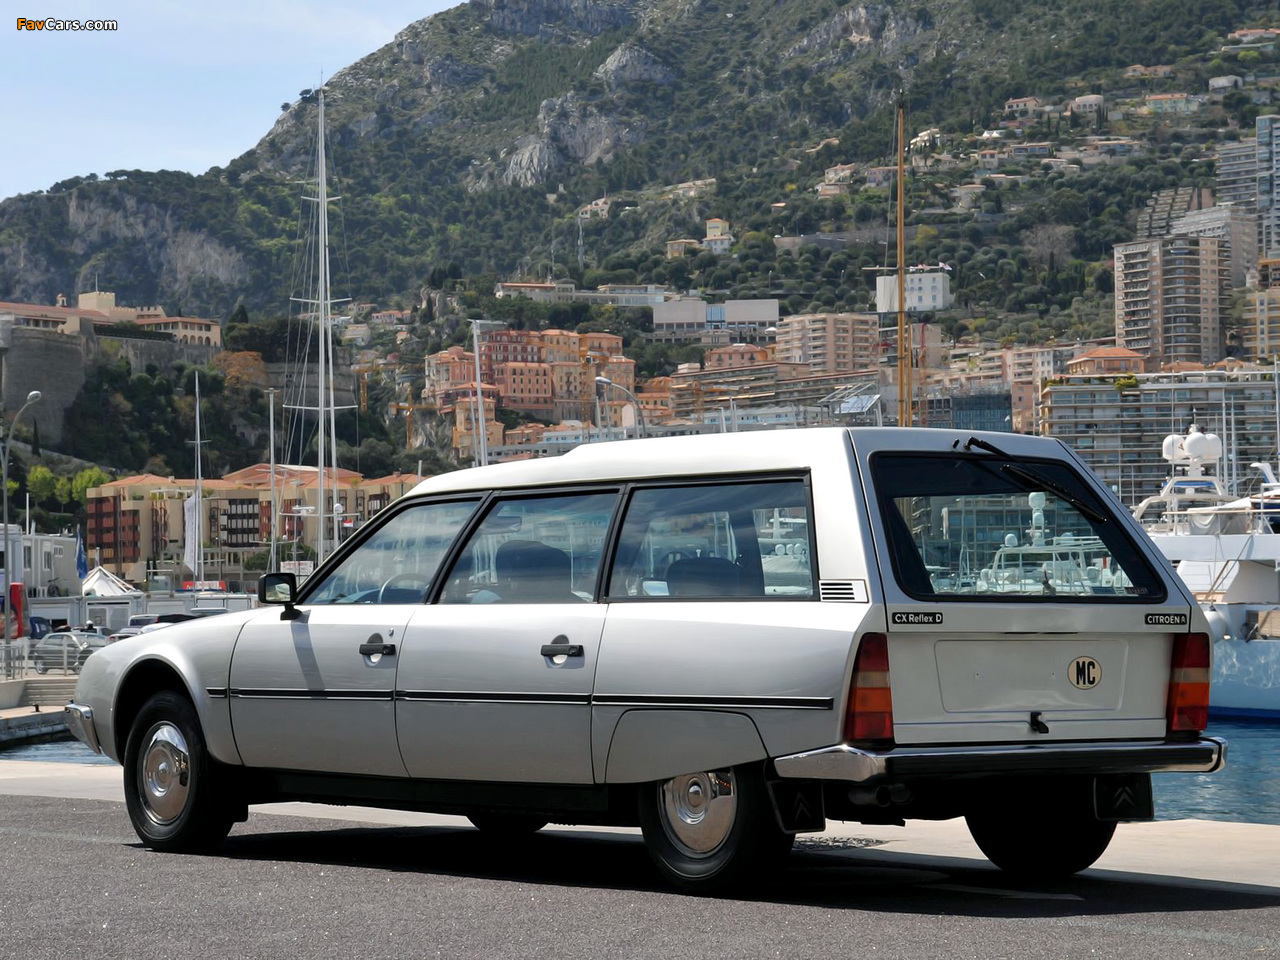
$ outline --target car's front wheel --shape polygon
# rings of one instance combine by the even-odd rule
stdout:
[[[676,886],[696,893],[715,893],[741,885],[789,852],[795,837],[782,832],[773,815],[760,764],[750,764],[722,770],[686,774],[640,787],[639,808],[642,830],[650,856],[664,877]]]
[[[147,700],[131,726],[124,757],[126,805],[135,830],[146,846],[163,851],[190,851],[214,848],[225,838],[236,818],[236,806],[225,793],[226,784],[219,784],[217,765],[208,754],[195,709],[186,697],[173,691],[161,691]]]
[[[46,674],[48,669],[46,663],[42,660],[38,659],[34,661],[34,668],[36,673],[42,675]]]
[[[1065,777],[1023,784],[1010,783],[998,791],[1001,800],[996,802],[994,789],[989,800],[967,814],[966,819],[972,837],[987,858],[1004,871],[1020,878],[1035,881],[1061,879],[1091,866],[1106,850],[1115,832],[1116,823],[1098,820],[1094,813],[1091,777]]]

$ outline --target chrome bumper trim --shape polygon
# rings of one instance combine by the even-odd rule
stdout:
[[[1214,772],[1224,767],[1228,743],[1218,738],[1206,737],[1190,742],[1115,741],[1090,743],[969,745],[925,747],[904,746],[883,750],[865,750],[844,743],[775,759],[774,765],[780,777],[864,783],[877,780],[919,778],[956,778],[979,775],[1035,775],[1065,773]]]
[[[93,713],[90,707],[79,705],[72,702],[65,707],[67,718],[68,727],[73,736],[98,754],[103,752],[99,743],[93,721]]]

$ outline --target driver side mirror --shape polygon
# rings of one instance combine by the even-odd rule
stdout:
[[[296,575],[292,573],[276,572],[267,574],[260,578],[258,584],[258,600],[264,604],[283,604],[285,608],[282,614],[282,619],[296,619],[300,614],[295,605],[297,593],[297,584]]]

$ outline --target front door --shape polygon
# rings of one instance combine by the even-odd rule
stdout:
[[[590,700],[606,606],[594,601],[601,551],[617,498],[616,491],[497,500],[464,548],[447,579],[438,603],[418,610],[408,625],[397,681],[397,725],[401,754],[410,775],[421,778],[554,783],[592,783]]]
[[[283,620],[278,609],[270,609],[243,627],[233,655],[229,691],[236,742],[243,760],[248,766],[382,776],[405,776],[396,743],[393,697],[397,655],[361,653],[361,646],[372,643],[399,647],[407,621],[417,607],[397,604],[374,607],[323,605],[305,606],[299,619]]]
[[[333,567],[322,571],[303,588],[295,620],[272,608],[244,625],[232,658],[229,693],[236,743],[247,766],[379,776],[405,776],[396,740],[394,696],[406,625],[423,604],[447,549],[479,501],[472,499],[410,504],[386,517]]]

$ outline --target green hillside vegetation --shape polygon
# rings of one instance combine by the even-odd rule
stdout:
[[[715,177],[716,190],[698,201],[638,201],[632,213],[589,225],[588,266],[602,270],[613,255],[636,257],[669,235],[698,235],[702,216],[724,216],[738,233],[788,234],[849,229],[883,221],[888,197],[867,191],[843,201],[817,201],[810,188],[830,163],[885,160],[892,152],[891,100],[904,88],[913,130],[936,125],[947,135],[966,136],[994,125],[1008,96],[1059,98],[1135,85],[1119,76],[1132,63],[1175,63],[1175,76],[1144,87],[1203,90],[1203,79],[1219,71],[1272,67],[1269,53],[1218,54],[1223,36],[1234,27],[1266,21],[1266,6],[1235,0],[1189,5],[1171,0],[1140,0],[1117,7],[1099,0],[1056,0],[1029,5],[1006,0],[951,0],[862,8],[836,0],[705,2],[694,8],[636,0],[626,21],[595,35],[565,19],[550,40],[500,32],[486,20],[484,6],[464,5],[412,26],[405,34],[447,78],[422,88],[423,67],[387,47],[341,74],[331,83],[332,153],[343,201],[335,227],[336,277],[360,300],[413,297],[435,265],[455,261],[468,276],[490,271],[509,277],[531,262],[568,261],[576,238],[572,214],[580,204],[603,195],[651,194],[662,184]],[[279,310],[290,295],[300,206],[297,179],[310,155],[315,97],[310,94],[291,106],[274,133],[243,156],[202,176],[122,170],[65,181],[45,192],[0,202],[0,298],[49,301],[91,270],[126,303],[163,302],[177,310],[226,317],[239,301],[257,310]],[[1209,177],[1209,164],[1188,165],[1256,107],[1232,102],[1150,133],[1165,155],[1083,177],[1071,185],[1084,204],[1057,204],[1052,195],[1065,187],[1042,177],[1000,201],[1008,211],[1035,209],[1073,231],[1070,255],[1097,261],[1126,233],[1149,188]],[[585,116],[615,120],[634,142],[593,163],[568,162],[531,187],[503,185],[492,177],[522,137],[537,135],[540,103],[572,92]],[[165,287],[161,244],[105,235],[87,245],[72,227],[67,205],[73,196],[80,207],[173,223],[243,257],[243,281],[203,277],[178,290]],[[669,73],[669,82],[608,85],[594,71],[624,39],[636,42]],[[939,243],[965,241],[976,248],[1019,245],[1018,228],[1002,224],[998,244],[983,244],[964,223],[937,221]],[[1004,310],[1010,294],[958,277],[961,292],[977,310]],[[852,44],[842,30],[864,13],[881,32],[876,42]],[[835,298],[846,307],[865,300],[865,277],[855,276]],[[938,205],[940,184],[916,182],[910,202]],[[1094,131],[1068,126],[1051,132],[1064,139]],[[830,136],[840,143],[809,154],[805,149]],[[25,262],[6,254],[21,245]]]
[[[910,134],[936,126],[942,140],[932,151],[968,155],[999,122],[1006,99],[1033,95],[1057,104],[1088,92],[1139,101],[1145,93],[1182,91],[1203,95],[1212,76],[1276,77],[1280,67],[1269,50],[1222,51],[1230,30],[1280,22],[1277,12],[1254,0],[1136,0],[1120,5],[1094,0],[914,0],[905,4],[856,4],[848,0],[626,0],[613,4],[485,0],[464,4],[407,27],[396,41],[333,77],[326,100],[335,185],[334,293],[356,301],[414,307],[411,342],[396,348],[386,333],[374,344],[384,353],[399,350],[405,370],[436,348],[466,341],[462,316],[435,316],[422,296],[433,289],[463,290],[461,310],[535,328],[608,329],[621,334],[642,375],[666,374],[701,351],[646,343],[647,312],[498,302],[490,294],[497,279],[571,277],[587,288],[606,282],[651,282],[698,290],[710,299],[776,297],[783,312],[872,309],[874,268],[893,260],[886,232],[893,190],[864,188],[859,174],[846,195],[820,200],[813,189],[833,164],[892,162],[894,100],[903,92]],[[89,173],[0,203],[0,299],[49,303],[95,276],[125,304],[163,303],[169,312],[226,318],[247,307],[224,332],[228,347],[278,358],[287,337],[279,317],[300,289],[298,237],[307,233],[299,183],[314,152],[316,96],[310,90],[286,107],[274,129],[249,152],[199,176],[170,171]],[[1091,135],[1130,137],[1142,144],[1140,156],[1067,174],[1028,160],[990,171],[1023,179],[988,186],[974,210],[959,211],[951,191],[976,177],[972,167],[930,169],[907,177],[908,262],[949,264],[958,308],[933,318],[949,336],[979,335],[1017,344],[1092,337],[1111,332],[1111,247],[1135,236],[1136,215],[1156,191],[1170,186],[1212,186],[1216,145],[1248,135],[1262,105],[1235,90],[1190,117],[1162,118],[1134,114],[1109,123],[1056,114],[1033,124],[1023,137],[1075,148]],[[193,426],[187,369],[129,371],[112,366],[97,368],[67,420],[70,453],[118,469],[187,472]],[[251,388],[230,388],[201,372],[212,466],[221,471],[263,458],[266,400]],[[403,451],[403,429],[384,414],[406,385],[378,381],[372,386],[370,415],[343,424],[343,442],[367,474],[445,461],[438,445]],[[665,258],[665,239],[700,236],[712,215],[729,221],[737,242],[730,254]],[[774,239],[846,234],[854,240],[781,251]],[[577,220],[579,207],[605,195],[614,202],[609,219]],[[167,268],[177,247],[206,269],[182,278]],[[1124,78],[1132,64],[1172,66],[1166,79]],[[612,76],[600,68],[621,48],[632,53]],[[715,184],[677,194],[674,185],[697,180]],[[576,259],[581,224],[585,263]]]

